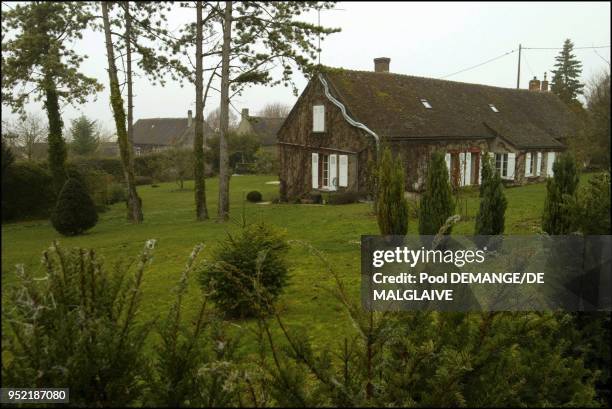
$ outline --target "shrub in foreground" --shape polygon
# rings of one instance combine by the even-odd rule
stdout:
[[[77,178],[69,178],[64,185],[59,195],[57,203],[51,217],[51,221],[54,228],[63,235],[68,236],[80,234],[94,226],[98,222],[98,217],[95,206],[84,185]]]
[[[262,223],[246,225],[237,235],[230,235],[213,253],[212,260],[204,265],[200,273],[201,282],[204,288],[209,288],[212,292],[211,298],[220,309],[232,317],[250,317],[268,308],[260,296],[263,292],[269,300],[274,301],[286,285],[288,272],[286,257],[288,246],[284,235],[270,226]]]
[[[376,215],[380,233],[384,235],[406,235],[408,228],[408,203],[404,195],[405,188],[404,183],[404,171],[400,158],[394,159],[389,148],[384,148],[377,171]]]
[[[2,220],[15,220],[39,217],[48,217],[54,206],[57,197],[52,184],[52,180],[50,172],[40,165],[33,163],[13,163],[6,171],[2,185]]]
[[[561,235],[570,233],[572,226],[572,216],[568,204],[574,200],[579,181],[575,160],[571,154],[564,153],[554,162],[553,167],[554,177],[547,179],[546,194],[542,219],[542,230],[551,235]]]
[[[491,160],[488,155],[484,155],[482,165],[482,180],[481,187],[485,187],[481,191],[481,199],[478,213],[476,217],[475,230],[475,235],[496,235],[503,234],[505,225],[505,213],[507,206],[507,200],[504,195],[502,182],[499,173],[493,171],[494,168]]]
[[[419,234],[424,235],[433,235],[437,234],[441,227],[444,226],[447,220],[452,214],[455,208],[449,179],[449,175],[444,156],[438,152],[434,152],[431,156],[428,169],[425,190],[421,198],[419,208]],[[447,229],[446,234],[450,234],[451,230]]]

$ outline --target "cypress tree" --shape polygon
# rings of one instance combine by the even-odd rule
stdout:
[[[579,180],[575,161],[572,155],[566,153],[560,156],[553,165],[554,177],[547,180],[547,195],[545,199],[543,216],[542,217],[542,229],[552,235],[569,234],[572,227],[572,221],[571,207],[567,204],[574,199]]]
[[[490,162],[492,158],[490,158],[489,153],[485,152],[482,156],[481,175],[481,182],[479,188],[479,197],[483,197],[487,185],[492,179],[492,173],[497,173],[494,171],[494,167]],[[489,166],[485,166],[485,161]]]
[[[378,174],[376,215],[380,233],[384,235],[406,235],[408,227],[408,203],[404,195],[404,173],[400,158],[394,159],[389,148],[385,148],[382,154],[379,166],[377,170]]]
[[[51,217],[51,221],[54,228],[61,234],[67,236],[76,235],[80,234],[94,226],[97,223],[98,217],[95,206],[84,185],[77,178],[69,178],[60,192],[56,206]]]
[[[479,211],[476,217],[475,232],[476,235],[497,235],[504,233],[505,213],[508,204],[503,191],[503,185],[499,173],[493,171],[493,165],[488,155],[484,155],[482,163],[481,196]]]
[[[451,188],[447,169],[444,157],[440,152],[434,152],[431,157],[427,177],[426,186],[426,190],[423,194],[420,201],[419,218],[419,234],[424,235],[435,235],[453,213],[454,206]],[[450,227],[445,234],[450,234]]]

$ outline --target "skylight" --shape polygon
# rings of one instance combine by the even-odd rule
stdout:
[[[493,104],[489,104],[489,106],[493,112],[498,113],[499,111]]]
[[[432,109],[432,107],[430,103],[425,99],[421,99],[421,102],[425,108],[430,109]]]

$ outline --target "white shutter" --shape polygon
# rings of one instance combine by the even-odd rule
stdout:
[[[547,168],[546,177],[550,177],[554,176],[553,166],[555,159],[555,152],[548,152],[547,155]]]
[[[333,154],[335,155],[329,155],[329,189],[332,190],[337,190],[338,183],[337,162],[337,155]]]
[[[348,185],[348,155],[339,155],[339,186],[343,187],[347,187]]]
[[[478,170],[478,184],[479,186],[482,182],[482,169],[484,157],[481,153],[478,153],[479,157],[480,166]]]
[[[466,152],[465,157],[465,185],[467,186],[471,185],[471,169],[472,171],[471,162],[471,158],[472,154],[470,152]]]
[[[527,152],[525,155],[525,176],[532,176],[531,171],[532,154],[531,152]]]
[[[313,132],[324,132],[324,120],[325,114],[324,105],[314,105],[313,108]]]
[[[514,180],[515,174],[515,168],[516,154],[514,153],[508,153],[507,178],[507,179]]]
[[[537,152],[536,172],[536,176],[540,176],[541,174],[542,155],[542,152]]]
[[[316,189],[319,187],[318,182],[318,177],[319,179],[318,172],[319,167],[318,162],[319,160],[318,153],[312,153],[312,162],[311,166],[312,182],[312,188]]]
[[[451,155],[450,153],[446,153],[445,155],[445,159],[447,168],[447,171],[450,179],[451,169]]]

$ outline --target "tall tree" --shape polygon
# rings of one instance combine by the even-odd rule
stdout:
[[[88,119],[85,115],[81,115],[80,117],[72,121],[72,125],[70,131],[72,138],[71,148],[77,155],[88,155],[95,152],[99,145],[99,135],[96,124],[96,121]]]
[[[449,179],[449,171],[446,166],[444,156],[438,152],[434,152],[431,156],[428,168],[425,191],[421,197],[419,211],[419,234],[424,235],[436,235],[440,229],[451,215],[455,207],[453,201],[452,192]],[[444,233],[450,235],[450,228]]]
[[[292,85],[295,93],[298,91],[292,81],[293,65],[308,74],[312,74],[318,50],[316,43],[318,38],[340,30],[326,28],[299,20],[297,17],[308,11],[332,7],[334,2],[284,2],[262,1],[235,2],[226,1],[223,8],[217,7],[218,15],[222,16],[223,38],[221,58],[220,149],[219,193],[218,216],[220,220],[226,220],[229,216],[229,168],[227,136],[229,117],[229,106],[232,97],[241,93],[244,88],[252,84],[273,85],[279,84]],[[270,74],[274,65],[282,67],[282,75],[274,79]]]
[[[205,178],[204,171],[204,153],[203,114],[203,107],[204,103],[203,94],[203,34],[202,7],[202,1],[196,1],[196,56],[195,79],[195,91],[196,99],[195,103],[196,115],[194,142],[194,169],[195,191],[196,215],[196,220],[204,220],[209,218],[206,200]]]
[[[60,110],[60,103],[85,103],[88,96],[103,89],[95,79],[81,74],[78,69],[84,59],[72,49],[72,42],[82,37],[82,32],[92,20],[93,16],[88,5],[80,2],[42,2],[36,1],[16,5],[12,8],[2,12],[3,38],[11,38],[2,42],[2,101],[12,107],[13,111],[23,113],[25,104],[32,98],[37,101],[42,100],[48,116],[48,142],[49,164],[53,177],[55,187],[58,192],[63,185],[66,175],[65,171],[66,149],[65,141],[62,135],[63,123]]]
[[[228,147],[229,115],[230,58],[231,47],[232,15],[233,1],[226,1],[223,16],[223,38],[222,53],[221,76],[220,126],[219,131],[220,138],[219,145],[220,152],[219,155],[219,186],[218,209],[218,219],[224,221],[229,218],[229,154]]]
[[[555,59],[556,62],[554,66],[551,90],[563,100],[566,104],[574,104],[578,103],[577,99],[578,95],[582,95],[584,86],[579,80],[582,69],[582,64],[577,59],[573,52],[574,45],[570,39],[566,39],[562,50]]]
[[[128,206],[128,219],[135,223],[140,223],[143,219],[141,200],[137,192],[135,182],[133,162],[133,154],[126,127],[126,117],[118,79],[114,48],[111,35],[111,26],[107,2],[101,2],[105,40],[107,54],[111,104],[113,111],[119,147],[128,194],[127,202]]]
[[[589,157],[593,164],[602,168],[610,168],[610,140],[611,136],[610,125],[611,100],[610,99],[610,71],[598,73],[589,83],[586,91],[587,109],[589,123],[586,132],[588,137],[587,144],[590,148]]]

